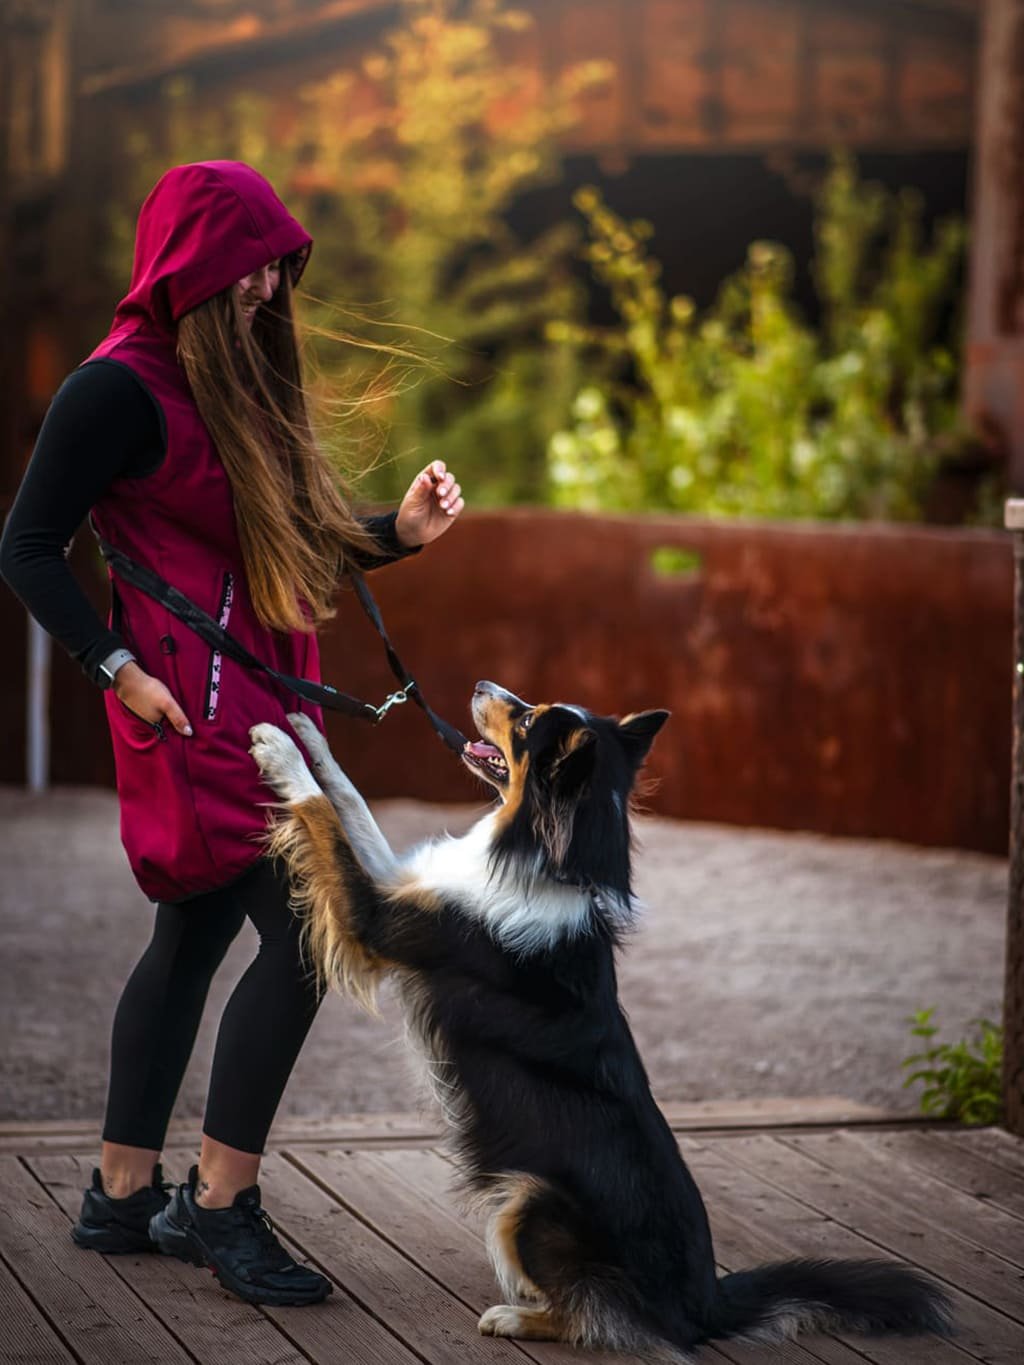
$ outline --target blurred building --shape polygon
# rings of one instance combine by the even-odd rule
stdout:
[[[893,184],[917,183],[934,213],[964,208],[973,119],[979,0],[522,0],[536,22],[510,39],[510,55],[533,64],[540,79],[588,57],[614,62],[615,78],[584,102],[580,124],[566,137],[567,183],[615,176],[614,207],[653,218],[668,284],[704,300],[720,279],[741,263],[744,246],[756,235],[788,242],[802,267],[810,254],[810,209],[800,201],[801,157],[822,157],[837,144],[856,148],[866,172]],[[197,101],[219,102],[237,88],[255,88],[288,104],[298,86],[343,65],[354,68],[407,9],[388,0],[6,0],[0,15],[0,181],[0,240],[8,247],[7,314],[19,320],[5,331],[0,456],[0,499],[9,498],[35,421],[58,376],[90,350],[110,310],[109,283],[101,274],[109,198],[124,159],[125,132],[136,126],[159,129],[163,82],[187,74]],[[543,192],[517,210],[527,220],[566,210],[565,185],[555,207]],[[992,41],[987,60],[1012,70],[1011,43]],[[993,10],[1007,16],[1020,9],[1015,0],[993,0]]]

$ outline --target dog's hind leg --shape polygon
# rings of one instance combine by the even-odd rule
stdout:
[[[533,1306],[547,1306],[547,1298],[528,1276],[521,1260],[518,1242],[524,1214],[531,1200],[542,1185],[533,1177],[524,1174],[519,1176],[511,1175],[502,1179],[487,1197],[487,1202],[494,1205],[494,1201],[499,1201],[488,1221],[486,1236],[487,1249],[500,1291],[515,1303],[527,1302]]]
[[[487,1246],[501,1293],[514,1302],[497,1304],[485,1312],[477,1324],[481,1334],[539,1340],[560,1340],[578,1347],[643,1352],[653,1345],[649,1333],[637,1323],[629,1293],[615,1268],[602,1265],[589,1222],[576,1203],[550,1181],[522,1172],[508,1174],[493,1186],[489,1197],[501,1200],[488,1225]]]
[[[300,737],[311,759],[317,780],[336,811],[356,855],[365,870],[377,881],[384,881],[398,870],[396,856],[373,817],[364,799],[333,757],[324,737],[309,717],[300,713],[289,713],[288,720]]]

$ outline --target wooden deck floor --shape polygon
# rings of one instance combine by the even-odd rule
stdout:
[[[476,1319],[496,1298],[479,1224],[459,1213],[448,1193],[452,1168],[421,1122],[399,1117],[380,1122],[362,1119],[280,1127],[262,1169],[263,1200],[293,1253],[331,1275],[336,1291],[322,1306],[268,1311],[248,1306],[222,1291],[208,1272],[157,1256],[104,1257],[77,1249],[67,1235],[95,1159],[85,1125],[0,1125],[0,1361],[110,1365],[175,1362],[205,1365],[423,1365],[552,1365],[585,1359],[626,1362],[627,1356],[585,1356],[561,1346],[480,1338]],[[1024,1360],[1024,1144],[997,1130],[969,1131],[857,1123],[853,1112],[843,1127],[821,1127],[822,1110],[793,1122],[762,1111],[760,1130],[750,1110],[734,1113],[676,1119],[680,1143],[708,1203],[720,1263],[726,1270],[789,1255],[891,1255],[914,1263],[947,1284],[955,1300],[959,1331],[955,1340],[809,1337],[780,1349],[722,1344],[699,1353],[706,1362],[874,1365],[1020,1365]],[[171,1146],[165,1158],[168,1175],[183,1179],[192,1148]]]

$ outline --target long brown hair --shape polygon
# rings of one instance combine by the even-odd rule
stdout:
[[[252,604],[261,623],[274,629],[310,631],[336,614],[333,602],[340,576],[353,552],[372,552],[377,544],[351,511],[337,473],[317,443],[309,417],[293,311],[290,260],[282,258],[279,284],[271,301],[259,307],[249,330],[233,286],[186,313],[178,322],[177,348],[196,404],[232,484],[238,532]],[[300,598],[308,604],[310,615],[303,613]]]

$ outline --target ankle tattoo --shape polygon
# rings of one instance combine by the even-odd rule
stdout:
[[[119,1179],[106,1175],[101,1172],[101,1183],[104,1194],[109,1198],[113,1200],[123,1199],[131,1196],[135,1191],[144,1187],[144,1182],[140,1183],[136,1181],[126,1181],[123,1176]]]

